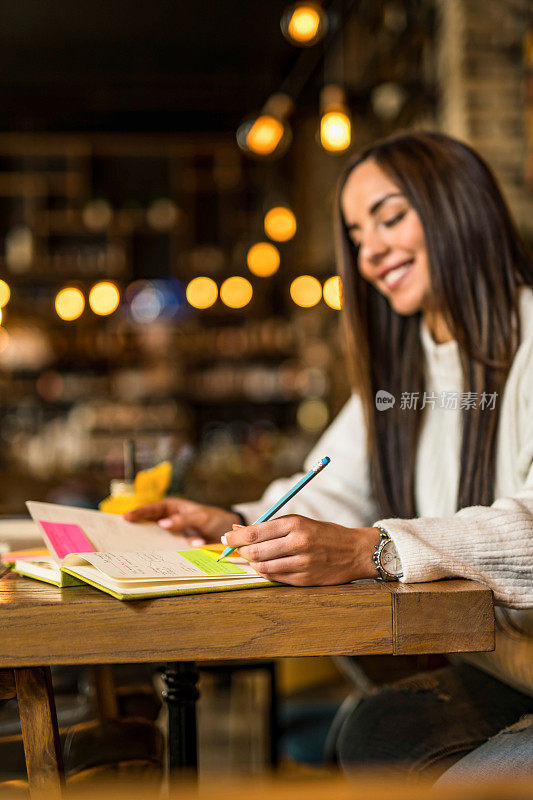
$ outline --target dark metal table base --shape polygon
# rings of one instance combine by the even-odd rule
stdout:
[[[190,772],[197,772],[197,733],[196,702],[199,696],[198,683],[198,673],[195,662],[178,662],[167,664],[162,671],[162,676],[166,687],[162,694],[168,706],[168,748],[167,755],[169,772],[185,769]]]

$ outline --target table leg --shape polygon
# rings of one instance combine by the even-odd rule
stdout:
[[[109,664],[93,665],[90,670],[95,696],[95,710],[100,721],[119,718],[119,711],[114,679],[113,669],[113,665]]]
[[[178,769],[197,770],[197,738],[196,701],[200,695],[197,687],[198,673],[194,662],[178,662],[166,665],[162,672],[162,676],[166,686],[163,695],[168,707],[168,766],[170,772]]]
[[[31,800],[60,800],[63,775],[63,766],[51,676],[49,667],[14,668],[15,682]]]
[[[270,765],[272,769],[278,768],[279,724],[278,716],[277,693],[276,668],[276,662],[272,661],[267,663],[265,666],[269,676],[269,688],[270,692],[269,699],[269,727],[270,749]]]

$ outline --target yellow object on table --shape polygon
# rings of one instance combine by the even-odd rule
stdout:
[[[170,484],[172,471],[172,466],[169,461],[165,461],[150,469],[144,470],[137,473],[130,491],[127,491],[127,483],[119,494],[112,494],[100,502],[99,506],[100,510],[108,513],[123,514],[149,503],[161,501],[164,497]]]

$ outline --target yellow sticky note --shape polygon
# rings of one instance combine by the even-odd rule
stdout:
[[[152,468],[138,472],[134,481],[134,492],[130,493],[106,497],[99,505],[99,509],[108,513],[123,514],[147,504],[162,500],[170,484],[172,472],[172,466],[169,461],[165,461]]]
[[[138,472],[134,480],[134,493],[143,496],[147,495],[156,497],[156,499],[161,499],[165,494],[170,484],[172,469],[172,464],[168,461],[164,461],[152,468]]]
[[[193,550],[179,551],[179,555],[181,556],[208,575],[231,575],[244,574],[245,570],[232,562],[226,561],[217,562],[219,554],[215,552],[202,549]]]

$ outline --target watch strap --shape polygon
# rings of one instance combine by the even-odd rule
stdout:
[[[379,574],[379,579],[383,581],[398,581],[400,577],[402,577],[403,573],[396,575],[388,572],[383,565],[381,558],[381,555],[386,545],[392,540],[387,530],[382,525],[377,524],[373,526],[380,531],[380,539],[375,548],[372,558],[373,562],[377,569]]]

